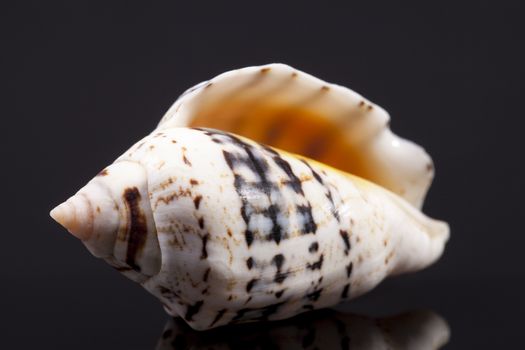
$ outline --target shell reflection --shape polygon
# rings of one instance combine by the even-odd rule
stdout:
[[[412,349],[416,350],[439,349],[449,341],[450,330],[446,321],[434,312],[418,310],[382,318],[376,318],[360,315],[340,312],[329,309],[298,316],[284,321],[257,323],[223,327],[203,332],[193,331],[181,318],[174,318],[169,320],[157,345],[157,350],[212,349],[331,349]]]

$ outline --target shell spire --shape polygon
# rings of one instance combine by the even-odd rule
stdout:
[[[80,194],[72,197],[65,202],[57,206],[50,212],[50,216],[77,238],[83,241],[88,240],[93,232],[93,218],[94,214],[90,203],[85,195]]]

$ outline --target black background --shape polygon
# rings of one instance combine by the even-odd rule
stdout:
[[[4,2],[1,6],[1,77],[2,85],[1,192],[1,344],[17,344],[17,348],[108,348],[153,349],[167,318],[156,299],[91,255],[81,244],[50,219],[47,212],[82,186],[95,174],[152,129],[177,96],[192,85],[230,69],[281,61],[331,82],[350,87],[391,112],[393,131],[424,146],[434,159],[438,173],[425,203],[425,213],[450,222],[452,232],[445,254],[437,264],[420,273],[389,280],[369,294],[351,303],[350,310],[369,315],[386,315],[416,308],[428,308],[444,317],[452,329],[449,349],[510,347],[522,339],[523,313],[525,233],[523,227],[523,92],[525,48],[524,8],[520,1],[418,2],[399,4],[392,2],[301,3],[241,2],[192,2],[64,1]]]

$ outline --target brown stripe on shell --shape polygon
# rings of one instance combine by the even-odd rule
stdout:
[[[207,282],[211,268],[207,268],[204,273],[203,276],[203,281],[206,282]]]
[[[312,175],[316,180],[325,190],[325,195],[329,201],[332,207],[330,212],[331,212],[338,222],[340,222],[340,218],[338,210],[336,206],[335,205],[331,189],[330,188],[325,182],[317,171],[315,171],[309,162],[304,159],[300,159],[310,170],[312,174]]]
[[[127,233],[128,241],[126,256],[126,263],[132,268],[137,271],[142,270],[136,262],[137,257],[142,251],[146,242],[148,231],[147,224],[147,220],[140,206],[141,195],[137,187],[127,188],[124,192],[123,197],[127,210],[129,216]]]
[[[353,263],[351,262],[346,266],[346,270],[347,278],[349,278],[352,272],[353,267]]]
[[[318,229],[313,217],[311,204],[306,200],[302,186],[302,181],[293,171],[291,165],[274,150],[266,146],[258,144],[253,145],[231,134],[212,129],[197,128],[216,142],[236,147],[222,151],[224,159],[233,174],[234,186],[241,202],[240,214],[246,225],[244,235],[247,246],[250,247],[255,239],[261,239],[272,240],[279,244],[281,240],[288,238],[290,229],[287,220],[280,220],[280,216],[286,216],[289,201],[295,203],[299,202],[304,204],[296,204],[295,208],[299,217],[297,220],[300,226],[299,230],[303,234],[315,233]],[[258,227],[252,227],[251,219],[254,212],[264,216],[272,222],[270,228],[262,230]],[[269,174],[271,162],[283,171],[287,179],[278,183],[273,181]],[[252,200],[254,191],[268,198],[269,206],[262,208]],[[279,185],[284,184],[292,189],[300,198],[292,200],[286,197]],[[252,171],[255,181],[241,174],[240,169]]]
[[[321,254],[319,260],[314,263],[308,263],[306,267],[312,270],[321,269],[322,267],[323,262],[324,258],[323,254]]]
[[[282,271],[282,267],[284,263],[285,259],[283,255],[282,254],[278,254],[273,257],[272,262],[274,264],[275,264],[277,270],[274,278],[274,282],[281,284],[286,278],[288,274],[289,273],[283,273]]]
[[[344,251],[345,255],[348,255],[351,247],[349,237],[348,232],[344,230],[340,230],[340,235],[342,238],[345,246],[345,250]]]
[[[198,210],[200,205],[200,203],[202,199],[202,195],[197,195],[193,200],[195,208],[196,209]]]
[[[207,248],[207,244],[209,237],[210,239],[210,234],[208,233],[202,237],[202,244],[201,259],[207,259],[208,255]]]
[[[182,156],[183,162],[187,165],[191,167],[192,165],[192,164],[188,159],[186,156],[186,151],[187,151],[186,147],[182,147]]]
[[[350,290],[350,285],[349,283],[345,285],[342,292],[341,297],[341,298],[345,299],[348,298],[349,288]]]
[[[246,261],[247,266],[250,271],[254,265],[254,261],[253,257],[249,257]]]
[[[256,278],[255,278],[251,280],[247,283],[246,288],[246,292],[248,292],[248,294],[251,290],[259,280]]]
[[[227,309],[223,309],[219,310],[216,316],[212,322],[209,326],[210,328],[214,326],[224,315],[226,313]]]
[[[197,314],[200,310],[204,302],[203,300],[199,300],[201,301],[197,301],[195,304],[191,305],[188,306],[187,309],[186,313],[184,317],[187,322],[189,322],[193,321],[193,316]]]

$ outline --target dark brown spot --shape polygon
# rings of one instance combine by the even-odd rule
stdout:
[[[201,216],[198,220],[198,224],[200,228],[200,229],[204,229],[204,218],[202,217]]]
[[[187,308],[187,309],[184,319],[189,322],[193,321],[193,316],[197,314],[200,310],[204,302],[203,300],[197,302],[193,305],[189,305]]]
[[[283,264],[285,260],[284,256],[282,254],[278,254],[274,256],[272,260],[273,264],[275,264],[277,268],[277,270],[281,270]]]
[[[253,257],[249,257],[246,262],[248,269],[250,269],[251,270],[254,265],[254,261]]]
[[[391,252],[390,252],[388,256],[385,259],[385,265],[387,265],[392,257],[393,257],[394,253],[393,251]]]
[[[277,291],[275,294],[275,297],[278,298],[279,298],[283,295],[284,291],[285,290],[279,290],[281,291]]]
[[[330,87],[328,86],[322,86],[321,89],[321,91],[326,92],[330,90]]]
[[[219,310],[216,316],[213,321],[210,325],[209,327],[213,327],[223,316],[226,313],[227,309],[223,309]]]
[[[263,68],[259,71],[263,74],[267,73],[272,69],[268,67],[267,67],[265,68]]]
[[[183,162],[187,165],[191,167],[192,165],[192,163],[187,159],[186,154],[186,150],[188,150],[184,147],[182,147],[182,154]]]
[[[98,173],[97,176],[107,176],[109,174],[107,169],[104,169]]]
[[[362,107],[366,104],[365,103],[364,101],[360,101],[359,104],[360,107]]]
[[[348,255],[350,248],[350,244],[348,232],[344,230],[340,230],[340,234],[343,240],[345,245],[345,249],[344,251],[345,255]]]
[[[232,237],[232,233],[230,229],[227,229],[227,235],[230,237]]]
[[[319,260],[314,263],[308,263],[306,267],[312,270],[321,269],[322,267],[324,257],[322,253],[319,259]]]
[[[190,184],[193,186],[200,184],[199,183],[198,181],[192,178],[191,180],[190,178]]]
[[[210,234],[209,236],[209,233],[202,237],[202,244],[201,259],[205,259],[208,257],[207,248],[207,244]]]
[[[245,239],[248,246],[249,248],[253,242],[254,238],[253,232],[249,231],[251,230],[246,230],[245,233]]]
[[[292,72],[291,75],[292,78],[296,78],[298,76],[297,72]]]
[[[368,105],[367,108],[368,111],[370,111],[374,108],[373,107],[372,105]]]
[[[283,273],[281,270],[285,260],[284,256],[282,254],[278,254],[273,257],[272,262],[275,265],[277,269],[276,274],[274,278],[274,281],[280,284],[281,283],[286,279],[287,275],[287,273]]]
[[[277,272],[274,278],[274,282],[278,283],[280,284],[284,282],[284,281],[287,277],[288,273],[278,272]]]
[[[346,299],[348,297],[348,293],[350,288],[350,284],[346,284],[343,289],[341,296],[341,298]]]
[[[199,209],[200,203],[202,199],[202,196],[201,195],[197,195],[193,200],[194,204],[196,209]]]
[[[309,252],[312,253],[314,253],[318,251],[319,247],[319,246],[318,242],[314,242],[310,245],[309,250]]]
[[[252,291],[251,290],[258,281],[258,279],[253,279],[249,281],[246,286],[246,291],[248,292]]]
[[[98,205],[96,209],[97,213],[100,213],[101,211],[100,207]]]
[[[434,168],[433,164],[432,163],[428,163],[426,166],[427,171],[429,172],[433,170]]]
[[[346,270],[347,278],[349,278],[352,272],[353,267],[353,263],[352,262],[350,263],[346,266]]]
[[[124,192],[123,197],[129,217],[127,232],[128,242],[126,256],[126,263],[135,270],[139,271],[142,269],[136,263],[136,258],[141,252],[145,245],[148,232],[146,217],[142,211],[140,204],[141,196],[137,187],[127,188]]]
[[[205,282],[207,282],[211,268],[207,268],[205,272],[204,271],[203,280]]]
[[[191,166],[192,166],[191,162],[186,158],[185,154],[183,154],[183,161],[186,165]]]
[[[171,140],[172,143],[175,144],[178,142],[175,140]]]
[[[300,179],[296,176],[292,169],[290,164],[278,154],[274,153],[275,154],[272,158],[277,165],[285,172],[289,179],[285,183],[291,187],[295,192],[299,194],[304,195],[302,188],[302,183]]]
[[[307,204],[309,205],[297,205],[296,208],[297,212],[301,215],[302,215],[303,223],[303,227],[301,228],[302,234],[315,234],[317,230],[317,225],[314,220],[312,212],[312,208],[310,203]]]

